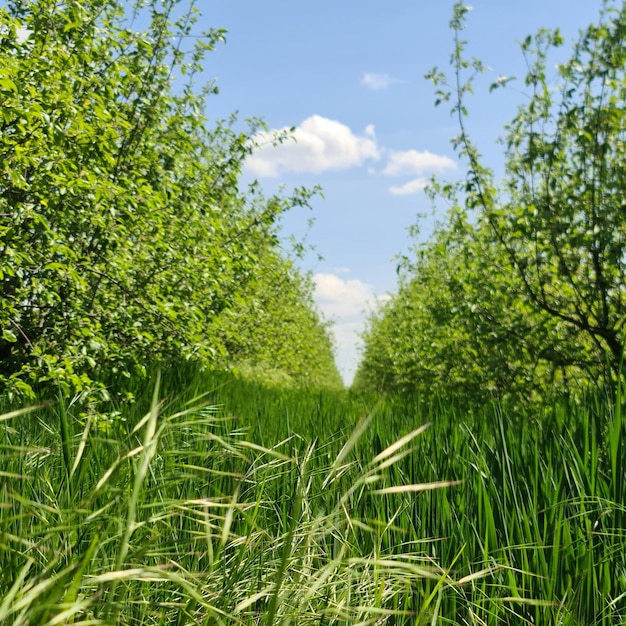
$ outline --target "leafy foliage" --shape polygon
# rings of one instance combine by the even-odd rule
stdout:
[[[182,11],[177,0],[138,1],[131,12],[114,0],[69,1],[60,4],[53,0],[14,1],[0,10],[0,96],[2,132],[0,136],[0,298],[0,382],[9,390],[30,394],[33,386],[52,382],[66,393],[97,389],[105,371],[118,378],[142,371],[147,364],[190,358],[212,366],[228,355],[215,321],[229,309],[253,279],[263,255],[279,256],[275,228],[281,214],[292,206],[307,204],[310,193],[301,189],[292,197],[264,198],[253,190],[239,191],[241,169],[260,123],[252,121],[247,132],[234,131],[234,119],[210,125],[203,113],[212,86],[197,94],[192,87],[205,53],[224,40],[224,31],[192,32],[198,17],[193,5]],[[133,21],[149,24],[144,32],[132,30]],[[196,45],[190,51],[184,47],[192,35]]]
[[[313,285],[309,277],[298,272],[292,261],[279,254],[264,254],[257,269],[255,277],[238,296],[234,305],[225,311],[220,322],[222,342],[226,349],[229,363],[246,376],[266,382],[290,386],[294,385],[314,387],[339,387],[343,384],[333,358],[333,349],[328,322],[322,322],[312,298]]]
[[[525,83],[532,93],[506,129],[505,176],[499,184],[486,166],[467,131],[467,99],[477,75],[487,70],[480,60],[465,58],[465,41],[460,38],[469,8],[457,2],[451,24],[455,36],[451,79],[436,68],[427,76],[437,85],[437,104],[451,103],[451,111],[458,119],[460,134],[452,142],[467,166],[466,180],[456,185],[432,183],[432,199],[444,199],[453,207],[447,221],[439,227],[431,241],[418,248],[418,256],[392,302],[370,321],[363,362],[357,380],[358,384],[434,390],[478,400],[509,395],[546,397],[550,390],[571,392],[573,381],[584,384],[594,381],[615,382],[621,372],[626,320],[626,246],[624,201],[626,190],[626,112],[622,106],[626,95],[626,80],[623,38],[626,27],[626,6],[614,11],[606,2],[599,25],[587,28],[574,48],[571,60],[558,67],[559,86],[555,89],[546,69],[550,49],[563,43],[559,32],[541,31],[521,44],[529,69]],[[492,90],[503,86],[511,79],[501,78],[491,85]]]
[[[457,206],[436,230],[431,240],[417,247],[416,258],[401,275],[399,289],[389,302],[370,319],[365,336],[365,348],[354,386],[442,395],[475,405],[515,397],[516,402],[544,402],[554,389],[577,394],[589,379],[588,366],[594,355],[579,337],[573,334],[560,322],[530,306],[516,282],[510,266],[484,228],[471,223],[462,209]]]

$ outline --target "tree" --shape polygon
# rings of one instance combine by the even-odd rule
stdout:
[[[575,46],[570,60],[558,67],[559,88],[555,89],[546,71],[549,49],[562,44],[561,33],[542,30],[521,44],[529,69],[525,83],[532,93],[507,128],[504,181],[498,187],[491,172],[485,166],[466,129],[467,101],[475,74],[485,70],[482,62],[464,58],[465,43],[460,36],[469,7],[457,2],[451,24],[455,34],[455,49],[452,59],[454,75],[450,81],[436,69],[429,75],[438,87],[438,102],[453,101],[452,112],[457,115],[461,132],[455,145],[468,163],[465,204],[488,229],[508,260],[530,305],[558,320],[573,332],[585,335],[597,347],[598,366],[607,365],[607,372],[614,380],[621,371],[626,325],[626,235],[625,231],[626,161],[626,86],[624,36],[626,32],[626,6],[616,9],[606,0],[599,24],[588,27]],[[491,89],[504,85],[509,79],[499,79]]]
[[[306,205],[311,193],[300,189],[291,197],[264,198],[253,188],[240,192],[240,173],[260,123],[254,121],[246,132],[235,132],[232,120],[210,124],[203,114],[211,86],[197,94],[192,87],[205,53],[224,40],[224,30],[194,31],[198,15],[193,6],[181,12],[178,0],[138,0],[128,12],[117,0],[9,0],[0,11],[0,280],[3,288],[0,297],[0,385],[11,392],[32,393],[33,386],[52,382],[68,394],[101,387],[105,370],[119,380],[145,370],[146,365],[190,358],[210,366],[222,361],[226,352],[216,322],[256,274],[260,254],[280,254],[273,230],[282,213],[295,205]],[[149,24],[144,31],[133,31],[133,20]]]
[[[468,166],[466,179],[455,184],[431,183],[432,200],[445,199],[452,209],[429,241],[417,247],[416,258],[401,277],[398,293],[370,321],[365,336],[365,351],[355,384],[460,397],[472,403],[490,399],[543,400],[555,393],[570,393],[598,381],[615,381],[621,374],[626,318],[626,134],[626,52],[622,43],[626,32],[626,5],[615,11],[606,2],[599,25],[588,27],[575,46],[570,61],[558,67],[559,86],[555,90],[546,69],[550,49],[563,43],[559,33],[542,30],[521,44],[530,69],[525,82],[532,92],[506,129],[504,180],[498,184],[469,137],[467,101],[477,75],[487,70],[480,60],[465,58],[465,42],[460,38],[469,8],[457,2],[451,24],[455,37],[451,79],[435,68],[428,76],[437,84],[437,104],[450,102],[461,131],[452,143]],[[490,88],[504,86],[510,79],[500,78]]]
[[[398,291],[384,307],[370,318],[365,336],[365,350],[355,381],[355,386],[414,393],[460,401],[467,407],[480,405],[488,401],[514,399],[516,404],[543,402],[554,393],[573,392],[589,378],[588,366],[593,359],[580,337],[569,335],[561,322],[529,305],[508,264],[488,230],[470,221],[463,207],[456,204],[429,240],[416,246],[416,259],[404,265]]]
[[[570,61],[558,67],[559,87],[555,89],[546,69],[550,49],[563,43],[559,33],[542,30],[521,44],[530,69],[525,81],[532,93],[506,129],[504,179],[499,184],[482,159],[467,130],[467,102],[477,75],[487,70],[481,61],[465,59],[465,42],[461,38],[469,8],[457,2],[451,24],[455,37],[451,79],[435,68],[428,76],[437,84],[437,104],[450,102],[461,132],[452,142],[467,165],[466,180],[453,184],[432,183],[430,191],[433,201],[444,199],[452,208],[429,241],[416,247],[416,258],[402,275],[398,292],[370,321],[365,336],[365,350],[355,384],[463,398],[463,402],[480,403],[492,398],[543,401],[553,393],[575,393],[576,386],[616,380],[621,374],[626,318],[626,140],[626,52],[622,44],[626,30],[626,5],[616,11],[606,1],[599,25],[587,28],[575,46]],[[492,90],[503,86],[511,79],[501,78],[491,85]]]
[[[280,254],[269,252],[262,256],[254,278],[239,295],[234,305],[225,311],[220,321],[220,338],[226,348],[227,362],[223,365],[264,382],[270,382],[293,386],[340,388],[343,384],[335,363],[329,323],[323,321],[315,306],[313,298],[313,283],[309,276],[298,271],[293,261]]]

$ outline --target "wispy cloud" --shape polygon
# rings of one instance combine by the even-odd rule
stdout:
[[[361,79],[361,85],[372,90],[382,90],[387,88],[395,83],[403,82],[399,79],[393,78],[387,74],[365,73]]]
[[[428,151],[407,150],[409,151],[388,151],[387,164],[380,174],[391,177],[412,175],[416,177],[401,185],[391,186],[388,190],[394,195],[407,195],[416,193],[424,189],[428,182],[425,174],[446,170],[456,169],[456,163],[447,156],[434,154]]]
[[[361,135],[357,135],[347,126],[337,121],[317,115],[313,115],[302,122],[295,130],[292,137],[277,145],[273,145],[272,139],[276,132],[286,132],[287,128],[256,135],[255,140],[260,147],[246,160],[246,167],[255,175],[261,177],[277,177],[284,172],[304,173],[305,172],[318,173],[329,170],[338,170],[358,166],[368,160],[376,160],[381,158],[375,135],[374,127],[370,124]]]
[[[343,266],[338,266],[340,267],[334,267],[333,270],[336,274],[342,274],[346,275],[347,274],[351,274],[352,272],[351,268]]]
[[[393,195],[408,195],[416,193],[424,189],[428,185],[428,180],[422,177],[419,177],[399,186],[393,186],[389,187],[389,192]]]
[[[313,278],[315,285],[314,295],[316,303],[323,314],[334,322],[332,329],[337,347],[337,362],[346,384],[350,384],[354,374],[360,348],[362,344],[361,334],[364,328],[366,313],[370,308],[389,299],[389,296],[376,297],[371,285],[358,279],[345,279],[335,274],[329,273],[318,273]],[[336,268],[336,272],[349,273],[349,268]]]
[[[17,44],[21,45],[25,43],[33,32],[32,30],[28,29],[18,26],[15,31],[15,40]],[[7,36],[10,32],[8,27],[5,25],[0,25],[0,36]]]
[[[18,44],[23,44],[30,36],[33,32],[32,30],[26,29],[21,27],[16,30],[16,40]]]
[[[387,164],[381,174],[389,176],[394,176],[404,174],[418,174],[430,171],[440,171],[446,169],[456,169],[456,163],[447,156],[437,155],[427,151],[407,150],[409,151],[390,151]]]

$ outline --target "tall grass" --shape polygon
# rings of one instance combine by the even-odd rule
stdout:
[[[136,405],[112,407],[119,416],[107,422],[69,402],[5,414],[0,420],[0,623],[15,624],[439,624],[518,624],[621,625],[626,615],[626,508],[623,483],[626,470],[621,403],[591,399],[582,406],[555,406],[541,415],[516,415],[495,407],[473,415],[446,405],[399,397],[372,399],[340,393],[270,389],[224,377],[204,378],[175,371],[147,391],[138,387]]]

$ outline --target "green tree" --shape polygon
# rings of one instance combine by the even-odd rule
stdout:
[[[571,336],[559,321],[529,305],[507,261],[488,230],[470,221],[463,207],[456,205],[428,241],[417,246],[415,260],[407,265],[401,275],[397,295],[370,319],[365,336],[365,350],[354,385],[461,399],[463,403],[474,406],[495,399],[502,401],[515,397],[516,403],[543,401],[554,392],[575,392],[582,382],[589,379],[588,367],[592,359],[578,336]]]
[[[503,180],[499,183],[484,163],[467,130],[468,102],[476,77],[487,70],[480,60],[465,58],[466,41],[461,38],[469,8],[457,2],[451,24],[455,37],[451,78],[436,68],[428,75],[438,87],[436,104],[451,103],[451,113],[457,117],[461,133],[452,142],[467,166],[466,179],[456,184],[432,184],[432,199],[445,200],[452,207],[449,217],[417,251],[417,259],[402,278],[397,296],[370,321],[357,384],[451,394],[479,402],[491,397],[546,398],[552,392],[575,392],[575,384],[616,380],[621,371],[626,321],[626,175],[626,88],[624,36],[626,32],[626,4],[617,9],[606,2],[599,22],[582,33],[569,61],[557,67],[557,87],[547,71],[550,49],[563,43],[559,33],[542,30],[521,44],[529,69],[525,83],[531,94],[506,129]],[[510,79],[501,78],[491,85],[491,90],[504,86]]]
[[[239,191],[241,170],[259,124],[254,121],[246,132],[234,131],[232,120],[210,124],[204,115],[206,97],[215,91],[211,86],[197,94],[192,87],[205,53],[225,39],[222,29],[196,33],[197,12],[192,5],[182,12],[177,0],[141,0],[126,12],[123,3],[112,0],[9,0],[0,10],[0,279],[2,285],[0,308],[0,382],[4,388],[29,394],[33,386],[53,382],[67,392],[94,389],[106,374],[120,378],[144,371],[145,365],[191,358],[212,366],[227,354],[215,322],[256,274],[260,254],[279,254],[273,230],[282,213],[293,206],[307,204],[310,193],[300,189],[293,197],[264,198],[253,189]],[[144,31],[132,30],[133,20],[149,24]],[[184,48],[189,40],[196,42],[192,49]]]
[[[598,366],[607,363],[610,377],[617,377],[622,363],[626,318],[626,235],[625,231],[626,159],[626,86],[624,36],[626,32],[626,5],[616,8],[606,0],[598,25],[590,25],[581,35],[569,61],[557,67],[558,87],[547,73],[549,50],[562,44],[561,33],[542,30],[521,44],[529,68],[525,83],[531,94],[507,128],[504,181],[496,185],[492,172],[482,165],[480,156],[467,131],[467,95],[471,93],[473,77],[485,69],[481,62],[464,58],[465,41],[460,38],[468,8],[457,2],[451,24],[455,34],[455,51],[452,57],[454,76],[450,81],[436,69],[429,75],[439,87],[438,101],[453,101],[452,112],[457,115],[461,132],[455,143],[468,164],[466,206],[476,214],[476,219],[485,223],[510,264],[530,306],[562,322],[567,329],[586,336],[597,348]],[[491,88],[502,86],[509,79],[500,79]]]
[[[260,257],[260,264],[254,277],[239,294],[234,305],[225,311],[221,319],[221,340],[228,354],[226,367],[233,367],[243,374],[263,381],[298,386],[338,388],[343,386],[334,358],[334,348],[330,332],[330,324],[324,321],[316,308],[313,298],[313,284],[309,276],[299,272],[293,262],[282,254],[269,252]]]

